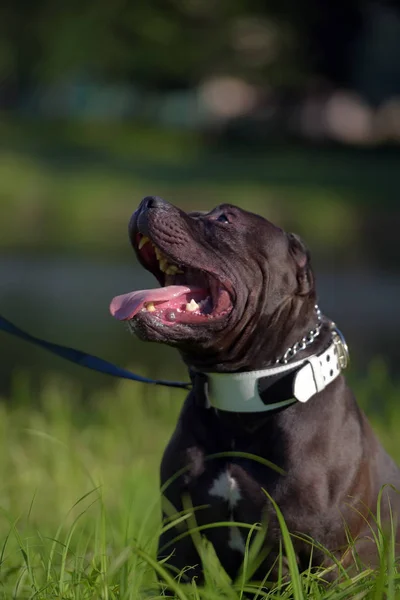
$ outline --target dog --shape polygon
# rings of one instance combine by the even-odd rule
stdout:
[[[315,280],[308,251],[298,236],[287,233],[260,216],[226,203],[207,213],[187,213],[158,197],[144,197],[129,224],[129,237],[141,265],[155,275],[161,287],[116,296],[110,304],[111,315],[124,322],[140,339],[163,343],[178,349],[191,374],[192,388],[185,401],[174,433],[161,462],[161,481],[168,504],[178,513],[185,508],[184,498],[190,498],[199,527],[223,521],[233,523],[232,527],[206,527],[204,531],[226,572],[233,580],[242,565],[249,530],[233,524],[266,523],[264,544],[265,556],[254,577],[276,577],[281,534],[274,503],[278,506],[293,537],[293,545],[300,570],[313,566],[329,567],[336,561],[346,569],[354,563],[356,553],[363,564],[373,565],[377,555],[371,532],[380,490],[386,483],[400,488],[400,471],[379,443],[342,375],[349,358],[344,338],[334,324],[320,312],[317,303]],[[159,557],[176,573],[188,568],[186,575],[202,581],[203,572],[196,544],[176,526],[165,530],[159,541]],[[388,523],[399,508],[398,494],[389,487],[382,497],[382,521]],[[349,539],[355,542],[349,552]]]

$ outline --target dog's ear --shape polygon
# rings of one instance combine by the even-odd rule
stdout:
[[[289,244],[289,250],[297,266],[298,294],[301,295],[305,295],[309,293],[313,285],[313,276],[310,263],[310,253],[301,239],[297,234],[290,233],[288,234]]]

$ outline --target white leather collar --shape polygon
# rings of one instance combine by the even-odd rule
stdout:
[[[248,372],[228,373],[202,373],[205,380],[205,393],[208,405],[220,410],[232,412],[265,412],[283,408],[297,401],[304,403],[308,401],[311,397],[325,389],[332,381],[336,379],[347,365],[348,359],[348,352],[346,343],[342,334],[333,323],[331,343],[323,352],[285,365],[275,366],[266,369]],[[262,400],[268,394],[268,401]]]

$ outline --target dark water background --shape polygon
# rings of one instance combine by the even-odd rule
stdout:
[[[186,377],[177,352],[157,344],[143,343],[128,334],[124,326],[109,315],[108,306],[112,296],[135,289],[155,286],[153,276],[130,264],[104,264],[75,259],[51,258],[8,257],[0,259],[0,303],[3,315],[34,335],[43,337],[54,342],[78,348],[152,376]],[[400,280],[395,274],[358,270],[353,272],[335,271],[316,271],[321,309],[335,321],[344,333],[350,347],[353,369],[362,375],[371,360],[378,356],[384,357],[394,375],[400,357],[398,334],[400,322]],[[30,380],[40,382],[46,373],[65,373],[89,389],[113,384],[113,380],[69,364],[39,349],[0,333],[0,388],[2,393],[8,393],[15,379],[21,371],[29,374]]]

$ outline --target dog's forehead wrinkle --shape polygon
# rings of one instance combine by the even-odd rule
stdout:
[[[244,210],[239,207],[236,206],[229,203],[221,203],[212,209],[208,214],[212,215],[219,212],[226,211],[230,211],[238,213],[239,212],[245,212]]]
[[[188,215],[189,216],[194,219],[199,219],[199,218],[207,216],[209,213],[209,211],[195,210],[187,213]]]

